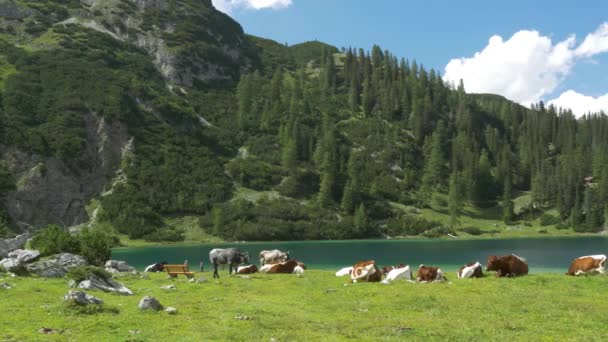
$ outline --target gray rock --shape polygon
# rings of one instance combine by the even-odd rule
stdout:
[[[35,262],[27,265],[26,268],[30,273],[36,274],[42,277],[53,278],[57,278],[65,276],[71,267],[84,266],[88,265],[87,261],[81,256],[68,253],[62,253]]]
[[[83,281],[78,284],[78,288],[90,290],[100,290],[105,292],[109,292],[116,293],[123,295],[133,295],[132,291],[122,284],[115,281],[111,279],[103,279],[94,275],[90,275],[89,279]]]
[[[174,284],[170,284],[170,285],[161,286],[161,289],[170,290],[176,290],[176,286]]]
[[[177,309],[173,307],[167,307],[164,311],[171,315],[176,315],[177,313]]]
[[[0,267],[1,267],[8,271],[11,271],[18,267],[22,264],[18,259],[10,258],[6,258],[0,261]]]
[[[150,310],[159,311],[163,309],[163,306],[154,297],[146,296],[139,301],[138,308],[141,310]]]
[[[0,258],[8,257],[8,254],[13,251],[23,247],[27,241],[30,237],[30,233],[25,233],[11,239],[0,239]]]
[[[120,272],[136,272],[135,268],[129,265],[124,261],[112,260],[110,260],[106,262],[105,266],[105,270],[111,272],[111,273]]]
[[[10,284],[6,283],[0,283],[0,288],[9,289],[13,288],[12,287]]]
[[[64,297],[64,301],[72,301],[80,305],[99,304],[103,304],[103,300],[100,299],[96,297],[89,295],[82,291],[76,291],[70,290]]]
[[[16,259],[23,264],[28,263],[35,260],[36,259],[40,256],[40,252],[36,250],[21,249],[17,249],[9,253],[8,256],[10,258]]]

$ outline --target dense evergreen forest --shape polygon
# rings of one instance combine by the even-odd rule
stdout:
[[[77,2],[48,6],[25,1],[23,6],[35,7],[46,21],[23,19],[18,32],[0,27],[0,146],[63,162],[67,173],[82,174],[96,162],[86,153],[89,143],[85,114],[126,125],[134,147],[122,155],[118,174],[105,180],[104,191],[88,198],[90,226],[156,241],[184,239],[181,229],[167,224],[166,217],[196,216],[201,230],[228,240],[336,239],[410,235],[480,234],[489,227],[463,227],[461,220],[469,208],[488,209],[492,218],[510,226],[540,219],[541,224],[583,232],[603,231],[608,218],[608,117],[601,112],[576,119],[571,112],[539,103],[527,108],[496,95],[465,93],[463,84],[446,84],[437,70],[427,70],[420,62],[399,58],[375,45],[371,50],[338,48],[316,41],[290,46],[243,34],[238,24],[206,5],[205,30],[195,21],[184,21],[162,36],[183,54],[194,51],[204,59],[221,63],[227,55],[213,44],[206,28],[221,30],[241,50],[241,59],[229,60],[220,82],[195,80],[172,85],[172,79],[160,73],[149,53],[126,42],[134,33],[128,30],[123,39],[76,24],[56,24],[74,13]],[[0,166],[0,196],[4,196],[3,207],[8,209],[10,194],[24,188],[14,162],[5,157]],[[157,9],[144,8],[142,30],[164,25],[172,19]],[[18,228],[7,209],[3,210],[0,230],[3,235]],[[190,74],[203,67],[188,58],[178,64]],[[450,216],[448,221],[435,220],[432,215],[420,215],[421,208]],[[105,28],[121,33],[115,20],[106,18]],[[119,7],[128,16],[137,11],[133,4]],[[528,199],[516,211],[514,200],[524,196]],[[194,6],[195,1],[170,1],[175,5]],[[23,47],[23,36],[29,37],[32,48]],[[44,162],[36,170],[43,176],[47,169]],[[106,12],[97,9],[94,16],[103,18]]]

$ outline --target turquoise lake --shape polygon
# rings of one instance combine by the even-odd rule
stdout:
[[[199,261],[203,259],[206,273],[211,269],[208,256],[209,251],[214,248],[237,247],[250,253],[250,263],[259,264],[259,250],[278,249],[290,252],[292,258],[302,261],[311,269],[336,270],[345,266],[349,266],[360,260],[375,259],[378,266],[402,264],[407,264],[414,268],[421,264],[439,266],[448,271],[453,271],[466,262],[479,261],[484,265],[489,255],[517,254],[529,260],[530,273],[550,272],[555,273],[565,273],[572,259],[579,256],[594,254],[608,254],[608,237],[561,237],[554,238],[481,239],[477,240],[374,240],[322,241],[258,242],[224,243],[193,245],[147,247],[115,248],[112,252],[112,259],[123,260],[140,270],[153,263],[163,261],[170,263],[182,263],[188,259],[192,270],[198,270]]]

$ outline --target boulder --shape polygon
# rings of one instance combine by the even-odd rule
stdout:
[[[39,251],[35,250],[22,249],[18,249],[10,252],[8,255],[9,258],[17,259],[19,262],[24,263],[28,263],[32,261],[33,261],[39,257],[41,253]]]
[[[68,253],[62,253],[35,262],[27,265],[26,268],[30,273],[36,274],[42,277],[53,278],[57,278],[65,276],[71,267],[84,266],[88,265],[87,261],[81,256]]]
[[[161,286],[161,289],[168,290],[176,290],[176,286],[174,284],[170,284],[170,285]]]
[[[177,313],[177,309],[173,307],[167,307],[164,311],[171,315],[176,315]]]
[[[79,305],[98,304],[103,304],[102,300],[96,297],[89,295],[82,291],[76,291],[70,290],[64,297],[64,301],[72,301],[75,303]]]
[[[9,253],[20,248],[22,248],[30,237],[30,233],[25,233],[11,239],[0,239],[0,258],[4,258],[8,256]]]
[[[121,272],[136,272],[135,268],[129,265],[124,261],[112,260],[108,260],[105,265],[105,270],[112,273]]]
[[[104,279],[94,275],[90,275],[88,279],[83,281],[78,284],[78,288],[90,290],[100,290],[106,292],[110,292],[117,293],[123,295],[133,295],[132,291],[122,284],[115,281],[111,279]]]
[[[137,307],[141,310],[150,310],[159,311],[163,309],[163,307],[159,302],[159,301],[154,298],[149,296],[144,296],[140,301]]]
[[[12,287],[10,284],[6,283],[0,283],[0,288],[9,289],[13,288]]]

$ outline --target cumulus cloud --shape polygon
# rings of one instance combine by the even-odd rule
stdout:
[[[581,116],[588,113],[595,113],[603,111],[608,113],[608,94],[597,97],[587,96],[579,93],[573,90],[568,90],[555,99],[549,101],[548,104],[552,104],[558,107],[571,109],[576,116]]]
[[[579,60],[592,57],[601,53],[608,52],[608,23],[604,23],[595,31],[587,35],[581,44],[576,47],[576,39],[574,35],[554,44],[550,37],[541,35],[538,31],[524,30],[517,32],[507,40],[497,35],[490,38],[487,46],[473,56],[453,59],[445,67],[444,78],[456,84],[463,78],[467,92],[478,93],[496,93],[526,105],[539,101],[553,92],[566,78],[570,73],[573,67]],[[572,91],[563,94],[553,102],[569,106],[594,105],[602,105],[604,96],[590,102],[591,97],[580,94],[574,95]],[[586,112],[593,107],[587,107]]]
[[[213,4],[217,9],[226,13],[230,13],[236,9],[241,8],[258,10],[268,8],[275,9],[279,9],[288,7],[292,4],[292,0],[212,0]]]

